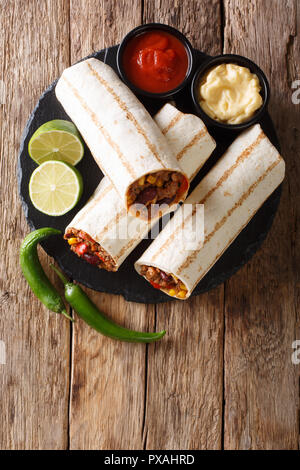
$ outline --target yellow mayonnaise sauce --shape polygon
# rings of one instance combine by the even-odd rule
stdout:
[[[263,102],[260,92],[261,89],[258,77],[247,68],[234,64],[221,64],[211,69],[200,82],[199,89],[199,103],[205,113],[209,115],[212,119],[229,124],[239,124],[248,120],[252,117],[256,110],[262,106]]]

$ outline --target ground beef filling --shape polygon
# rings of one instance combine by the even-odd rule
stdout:
[[[130,206],[134,204],[142,204],[147,207],[148,213],[148,217],[151,213],[151,205],[155,204],[159,205],[164,204],[170,205],[172,202],[176,203],[180,199],[180,195],[186,191],[188,184],[185,178],[181,173],[168,171],[165,170],[144,176],[130,186],[127,196],[128,205]]]
[[[117,268],[113,259],[101,246],[101,245],[93,240],[88,234],[83,231],[78,230],[73,228],[69,228],[65,234],[64,237],[68,242],[72,251],[90,264],[95,265],[108,271],[116,271]]]
[[[143,265],[141,268],[141,274],[151,283],[154,288],[160,289],[166,292],[170,295],[180,298],[185,298],[187,293],[187,289],[183,282],[179,280],[176,276],[165,272],[155,267]]]

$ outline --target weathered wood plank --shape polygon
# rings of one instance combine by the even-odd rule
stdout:
[[[57,77],[68,63],[69,50],[68,29],[68,3],[63,0],[40,2],[31,1],[26,3],[7,0],[0,3],[0,79],[4,81],[4,92],[0,103],[1,185],[0,211],[1,227],[0,308],[0,340],[6,343],[6,365],[0,365],[1,400],[0,405],[1,424],[0,431],[0,449],[62,449],[67,447],[68,433],[69,352],[69,324],[64,318],[47,311],[33,295],[22,276],[18,263],[18,252],[22,238],[29,232],[17,193],[16,170],[18,148],[23,128],[32,109],[43,89]],[[42,255],[43,261],[47,261],[46,256]]]
[[[291,81],[300,77],[299,30],[296,26],[296,2],[289,0],[285,2],[264,0],[260,1],[226,0],[225,5],[225,51],[246,55],[258,63],[266,72],[270,80],[272,93],[270,111],[280,138],[282,152],[287,164],[287,173],[280,208],[272,229],[263,247],[250,263],[228,282],[226,288],[225,382],[225,449],[296,449],[298,444],[299,369],[291,363],[292,342],[296,339],[296,313],[299,308],[299,234],[298,226],[300,206],[299,167],[299,131],[300,105],[293,105],[291,99]]]
[[[158,22],[168,24],[177,28],[185,34],[191,42],[193,46],[206,53],[213,55],[221,52],[222,28],[221,21],[220,0],[205,1],[197,0],[177,0],[171,1],[167,0],[144,0],[143,23]]]
[[[144,428],[145,449],[217,449],[221,448],[223,360],[223,288],[222,286],[207,294],[182,302],[161,305],[157,306],[157,329],[166,328],[168,333],[167,341],[163,341],[150,350],[148,356],[148,378],[145,429]],[[194,46],[210,54],[221,53],[221,18],[219,1],[170,1],[146,0],[144,6],[144,22],[157,21],[169,24],[183,31],[191,41]]]
[[[146,346],[121,343],[102,337],[79,320],[74,327],[73,344],[73,362],[70,420],[70,445],[72,449],[142,449],[142,436],[144,408],[146,353]],[[99,2],[95,0],[71,0],[71,58],[72,62],[96,50],[118,43],[125,33],[140,23],[141,13],[141,2],[136,0],[129,3],[125,1]],[[126,302],[120,297],[87,291],[89,295],[102,310],[118,323],[137,329],[152,329],[154,324],[154,308]]]
[[[164,328],[168,331],[167,341],[162,342],[149,351],[147,400],[145,430],[145,445],[147,449],[221,449],[222,405],[223,349],[223,290],[221,286],[210,293],[182,303],[167,304],[157,307],[157,329]]]

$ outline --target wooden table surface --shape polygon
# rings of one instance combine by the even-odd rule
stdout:
[[[0,73],[1,193],[0,340],[6,345],[6,365],[0,365],[0,448],[8,449],[299,449],[299,366],[292,364],[293,341],[300,338],[300,163],[300,104],[292,104],[292,83],[300,77],[300,0],[4,0],[0,1]],[[210,54],[229,52],[245,55],[258,63],[270,79],[272,94],[270,112],[278,132],[287,169],[280,207],[272,228],[263,246],[250,262],[226,283],[207,293],[187,301],[150,306],[125,302],[122,297],[88,292],[102,310],[119,323],[137,329],[166,329],[169,335],[161,342],[147,346],[119,343],[98,335],[78,318],[74,326],[44,308],[31,292],[20,272],[18,257],[20,242],[29,231],[17,194],[16,165],[20,138],[28,117],[42,91],[72,63],[92,52],[117,43],[134,26],[153,21],[167,23],[183,31],[194,46]],[[47,256],[41,252],[42,262],[50,276]]]

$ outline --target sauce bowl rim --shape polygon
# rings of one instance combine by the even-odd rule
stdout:
[[[194,66],[194,56],[193,47],[185,35],[175,28],[162,23],[148,23],[136,27],[127,33],[119,45],[117,53],[117,66],[118,72],[122,80],[135,94],[157,99],[167,98],[176,94],[186,86],[191,78]],[[159,30],[167,32],[177,38],[184,46],[188,57],[188,68],[184,79],[176,88],[160,93],[154,93],[142,89],[133,84],[127,77],[122,62],[123,53],[129,41],[138,35],[151,30]]]
[[[247,57],[235,54],[220,54],[220,55],[212,57],[204,61],[196,70],[192,80],[191,89],[192,98],[196,112],[208,126],[213,126],[228,130],[241,130],[249,127],[258,122],[267,110],[268,105],[270,98],[270,88],[269,83],[264,73],[257,64],[247,58]],[[201,107],[198,98],[198,87],[200,79],[204,76],[207,71],[215,66],[223,64],[224,63],[232,63],[249,68],[250,72],[255,74],[258,78],[261,86],[261,95],[263,99],[263,104],[254,114],[251,118],[244,122],[237,124],[228,124],[211,118]]]

